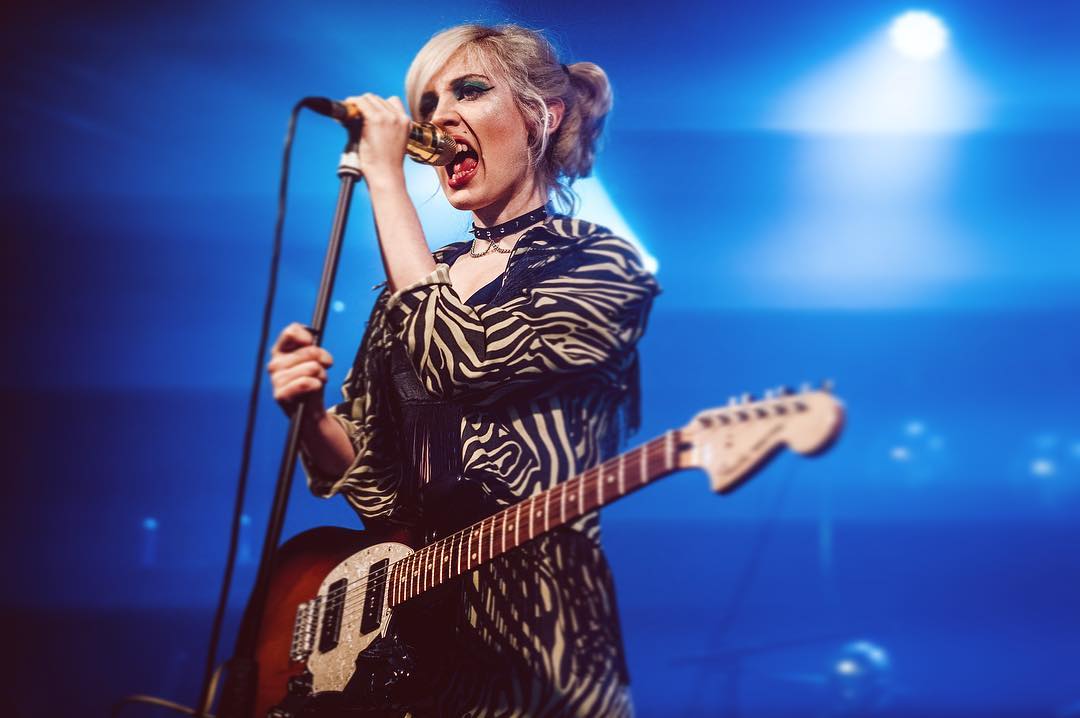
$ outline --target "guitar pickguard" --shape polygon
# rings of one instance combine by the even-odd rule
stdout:
[[[313,676],[312,688],[316,694],[325,691],[342,691],[353,674],[357,655],[371,644],[384,630],[390,617],[390,608],[386,599],[386,567],[412,553],[412,549],[404,544],[390,542],[373,545],[354,554],[334,568],[325,578],[318,591],[323,600],[321,627],[306,663]]]

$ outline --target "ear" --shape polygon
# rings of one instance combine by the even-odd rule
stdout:
[[[547,105],[547,111],[550,118],[548,125],[548,134],[551,135],[558,129],[565,113],[565,103],[559,99],[551,100]]]

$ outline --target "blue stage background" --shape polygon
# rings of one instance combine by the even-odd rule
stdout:
[[[0,711],[13,716],[104,715],[120,697],[136,691],[194,703],[222,567],[273,226],[281,145],[288,109],[301,95],[400,94],[408,60],[433,31],[465,20],[514,21],[548,30],[567,61],[594,60],[611,75],[617,98],[594,179],[583,188],[583,216],[627,230],[655,258],[662,287],[643,346],[644,440],[746,391],[831,378],[849,413],[845,433],[832,451],[814,460],[784,455],[735,495],[713,496],[702,474],[677,475],[604,511],[604,542],[614,569],[637,709],[641,717],[695,715],[1080,715],[1080,341],[1080,124],[1080,5],[1069,2],[941,2],[925,6],[949,27],[949,48],[933,61],[892,58],[883,33],[905,5],[876,0],[836,3],[765,0],[752,6],[708,3],[466,3],[453,9],[363,3],[55,4],[21,8],[4,22],[2,249],[6,484],[0,530],[9,564],[0,601],[11,624]],[[306,115],[299,124],[275,327],[309,317],[335,197],[340,128]],[[327,341],[339,383],[358,342],[381,270],[363,190],[354,205]],[[264,390],[226,657],[257,559],[285,423]],[[433,247],[462,238],[468,218],[449,214],[418,166],[409,172]],[[299,480],[290,506],[286,536],[319,524],[357,525],[344,502],[314,500]],[[123,715],[165,715],[162,710],[130,705]]]

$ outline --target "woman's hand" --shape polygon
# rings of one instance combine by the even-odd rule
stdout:
[[[292,323],[281,332],[271,351],[272,358],[267,366],[273,388],[274,398],[287,413],[291,413],[298,403],[315,415],[324,412],[324,389],[327,378],[327,370],[333,363],[331,355],[324,349],[315,345],[314,337],[309,330],[299,323]]]
[[[371,93],[347,98],[344,103],[355,106],[363,118],[359,156],[360,168],[368,185],[386,180],[404,182],[403,161],[411,122],[399,97],[383,98]]]

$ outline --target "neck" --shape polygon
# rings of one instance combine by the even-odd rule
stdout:
[[[645,486],[654,480],[679,469],[678,455],[683,441],[679,431],[670,431],[656,439],[613,458],[543,492],[536,494],[460,531],[434,542],[410,555],[391,568],[389,605],[396,606],[540,535],[557,528]]]
[[[485,207],[473,210],[475,225],[482,227],[490,227],[512,219],[528,212],[546,203],[546,196],[540,189],[534,186],[530,191],[517,193],[507,200],[502,200]]]

